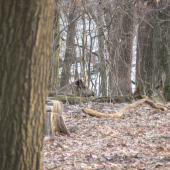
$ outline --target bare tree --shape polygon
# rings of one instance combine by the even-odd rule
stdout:
[[[103,2],[104,1],[100,0],[98,5],[97,8],[97,20],[98,36],[98,51],[99,55],[100,71],[101,81],[100,86],[99,93],[101,90],[102,96],[107,96],[107,86],[106,71],[105,62],[104,43],[104,32],[103,27],[104,23],[103,22],[104,18],[103,17],[104,13],[103,8]]]
[[[153,46],[153,24],[154,20],[152,16],[148,16],[148,19],[147,17],[143,18],[147,20],[148,21],[140,20],[139,23],[138,29],[137,48],[137,54],[136,65],[137,69],[136,74],[136,84],[142,88],[142,92],[146,95],[151,94],[151,89],[153,85],[153,71],[154,65]]]
[[[157,79],[156,89],[162,92],[166,100],[170,100],[170,37],[170,5],[167,0],[163,0],[162,3],[159,4],[158,9],[162,9],[157,12],[157,18],[158,22],[157,27],[157,31],[155,31],[155,36],[154,43],[155,41],[156,59],[157,57],[156,64]],[[155,40],[156,38],[156,42]]]
[[[169,6],[167,2],[168,1],[161,1],[160,3],[156,3],[153,1],[149,1],[144,4],[145,5],[145,9],[144,11],[140,13],[140,16],[138,30],[137,55],[136,70],[136,85],[137,89],[141,89],[142,93],[149,96],[154,95],[154,91],[159,87],[164,85],[166,80],[166,84],[168,84],[169,80],[169,65],[168,40],[167,36],[169,33],[169,21],[168,23],[169,17],[168,12]],[[169,85],[168,85],[168,90],[166,85],[166,87],[168,94]],[[163,87],[162,88],[163,91]]]
[[[75,32],[76,20],[75,20],[77,16],[77,1],[75,0],[70,0],[68,6],[69,4],[69,12],[68,16],[66,13],[68,20],[68,24],[67,35],[66,44],[65,55],[62,69],[61,78],[60,87],[62,87],[68,84],[69,84],[69,79],[71,75],[70,71],[71,65],[75,56]]]
[[[73,81],[76,77],[82,78],[86,81],[88,78],[88,85],[92,86],[99,95],[124,95],[131,94],[132,91],[131,82],[132,75],[131,74],[134,39],[135,34],[134,30],[135,26],[138,26],[137,33],[137,45],[136,68],[136,86],[145,94],[149,95],[153,94],[156,85],[160,80],[164,74],[168,77],[169,68],[165,70],[161,64],[163,60],[168,62],[164,62],[164,66],[169,66],[168,36],[169,32],[168,27],[168,14],[169,4],[167,0],[158,1],[152,0],[139,0],[135,1],[131,0],[124,0],[120,1],[116,0],[99,1],[95,0],[78,1],[69,0],[71,1],[64,1],[60,4],[62,8],[61,18],[62,22],[63,34],[66,39],[62,38],[66,43],[66,47],[64,48],[64,55],[60,55],[62,68],[60,85],[63,86],[69,84],[69,80]],[[164,47],[165,50],[163,56],[168,56],[163,58],[162,58],[160,54]],[[158,67],[162,69],[157,70]],[[157,35],[161,37],[160,39]]]
[[[110,93],[113,94],[130,94],[131,92],[131,75],[132,53],[133,42],[134,26],[134,6],[132,2],[133,1],[121,1],[124,3],[120,3],[120,1],[113,1],[113,4],[108,4],[105,9],[106,13],[105,19],[107,28],[108,30],[108,36],[107,43],[108,51],[110,56],[109,61],[109,81]],[[114,8],[114,10],[111,9]]]

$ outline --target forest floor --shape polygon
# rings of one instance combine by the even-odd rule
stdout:
[[[79,125],[79,130],[75,133],[73,133],[69,136],[62,134],[58,134],[54,137],[54,141],[50,141],[48,136],[44,137],[44,155],[43,162],[44,170],[97,170],[131,170],[129,169],[146,170],[158,169],[161,170],[170,170],[170,103],[166,103],[167,112],[162,111],[152,108],[146,104],[143,104],[126,112],[122,118],[100,118],[92,117],[82,112],[82,108],[90,108],[103,113],[112,113],[120,111],[126,104],[95,103],[89,103],[78,105],[66,105],[63,114],[67,127],[71,127],[73,125]]]

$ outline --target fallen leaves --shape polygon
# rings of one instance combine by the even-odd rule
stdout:
[[[95,103],[89,103],[81,105],[69,105],[65,106],[65,111],[63,114],[67,126],[78,125],[80,130],[69,137],[65,135],[59,134],[53,138],[55,140],[50,141],[47,136],[44,139],[44,169],[48,169],[52,168],[56,170],[64,169],[68,170],[77,169],[87,170],[92,169],[101,170],[108,169],[106,170],[119,169],[148,169],[146,170],[155,169],[170,169],[170,113],[156,110],[146,105],[141,106],[126,112],[122,118],[115,119],[111,118],[98,118],[85,115],[81,109],[86,107],[97,110],[98,112],[107,113],[112,113],[120,111],[124,106],[121,104]]]

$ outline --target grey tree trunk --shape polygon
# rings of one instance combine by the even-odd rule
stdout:
[[[102,96],[107,96],[107,84],[106,71],[105,62],[104,53],[105,55],[104,50],[104,39],[103,22],[103,6],[99,4],[97,8],[97,19],[98,35],[98,49],[99,55],[100,71],[101,81],[99,90],[102,94]]]
[[[7,170],[26,170],[24,169],[37,170],[42,169],[42,157],[44,130],[44,122],[45,106],[47,85],[47,81],[49,66],[50,47],[52,35],[53,15],[53,0],[43,1],[38,0],[36,1],[20,1],[14,0],[12,1],[1,1],[0,4],[1,9],[0,12],[0,25],[1,23],[0,32],[0,79],[0,153],[0,169]]]
[[[146,95],[151,95],[152,91],[151,89],[153,84],[153,74],[154,64],[153,45],[153,18],[146,17],[147,22],[143,20],[141,21],[139,21],[138,32],[137,45],[137,49],[136,68],[136,85],[139,86],[140,86],[142,93]],[[148,22],[150,23],[148,25]]]
[[[74,0],[70,0],[70,6],[69,17],[68,17],[69,19],[68,24],[69,22],[67,33],[66,46],[64,62],[63,64],[61,76],[60,87],[64,87],[64,86],[69,84],[69,79],[71,75],[70,69],[75,56],[75,31],[76,21],[73,20],[76,18],[76,13],[75,8],[76,10],[76,5]]]
[[[157,72],[157,87],[162,85],[161,91],[162,91],[166,100],[170,100],[170,37],[170,21],[169,23],[170,15],[170,7],[167,8],[163,11],[165,12],[158,12],[158,17],[160,20],[160,22],[159,22],[156,34],[157,37],[162,37],[158,39],[157,40],[155,45],[157,50],[156,56],[157,60],[156,64]],[[162,7],[165,7],[166,3],[166,0],[162,1]]]
[[[139,21],[138,34],[137,54],[136,71],[137,69],[136,78],[137,88],[135,89],[140,89],[143,94],[151,96],[153,94],[153,98],[157,93],[158,95],[162,91],[166,99],[170,100],[170,64],[170,51],[169,53],[170,42],[169,38],[170,32],[170,25],[168,21],[170,17],[169,16],[169,12],[170,8],[167,6],[167,2],[168,1],[164,0],[157,6],[158,9],[151,15],[149,12],[149,6],[147,10],[148,15],[142,20]]]
[[[120,53],[118,59],[118,83],[121,93],[125,95],[130,94],[131,94],[131,75],[132,57],[133,42],[134,26],[134,6],[133,6],[130,1],[124,8],[124,12],[122,15],[122,21],[120,31],[121,39],[118,41],[122,41],[120,43]]]
[[[123,2],[121,9],[124,11],[115,11],[114,15],[113,16],[111,20],[111,15],[111,5],[107,7],[107,12],[105,16],[106,25],[109,27],[108,34],[108,39],[107,43],[108,51],[110,56],[109,61],[109,90],[111,95],[115,95],[120,94],[126,95],[131,93],[131,75],[132,53],[133,42],[134,24],[134,7],[130,0],[129,2],[128,0]]]
[[[86,86],[87,84],[87,80],[86,65],[86,59],[87,61],[86,54],[86,43],[87,45],[86,40],[86,25],[85,12],[83,12],[82,21],[83,19],[83,31],[82,46],[83,56],[82,60],[83,68],[83,72],[84,82]],[[83,2],[84,4],[85,7],[85,2]]]

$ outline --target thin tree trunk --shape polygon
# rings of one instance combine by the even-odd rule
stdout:
[[[87,81],[86,66],[86,59],[87,61],[86,56],[86,23],[85,16],[85,12],[84,12],[82,17],[84,18],[82,18],[83,22],[83,35],[82,44],[83,48],[82,46],[83,56],[83,60],[82,58],[83,62],[82,60],[83,66],[83,73],[84,81],[85,85],[87,85]],[[85,4],[84,5],[85,7]]]
[[[43,1],[38,0],[36,1],[20,1],[14,0],[12,1],[1,1],[0,4],[0,35],[0,82],[0,153],[0,169],[7,170],[38,170],[42,169],[42,157],[44,130],[44,119],[48,71],[49,67],[50,45],[52,36],[53,12],[53,0]]]
[[[54,26],[54,36],[53,40],[56,42],[53,42],[54,46],[53,47],[53,51],[50,57],[51,61],[50,59],[50,70],[49,81],[48,90],[53,91],[55,91],[57,89],[58,85],[59,68],[59,63],[60,47],[60,42],[61,36],[59,35],[60,31],[60,14],[56,9],[55,13]],[[56,5],[57,7],[57,2]]]
[[[97,10],[97,19],[98,35],[98,47],[99,45],[98,49],[99,57],[100,69],[100,73],[101,79],[100,88],[99,90],[102,94],[102,96],[107,96],[107,86],[106,69],[105,65],[104,50],[104,39],[103,22],[103,9],[102,5],[99,4]]]
[[[61,78],[60,87],[64,87],[64,86],[69,84],[69,79],[71,75],[71,73],[70,71],[73,60],[75,56],[75,31],[76,21],[73,20],[76,18],[76,10],[75,12],[76,6],[76,2],[74,0],[70,0],[70,4],[69,19],[69,23],[67,33],[66,48],[65,52],[65,56],[62,69]]]

